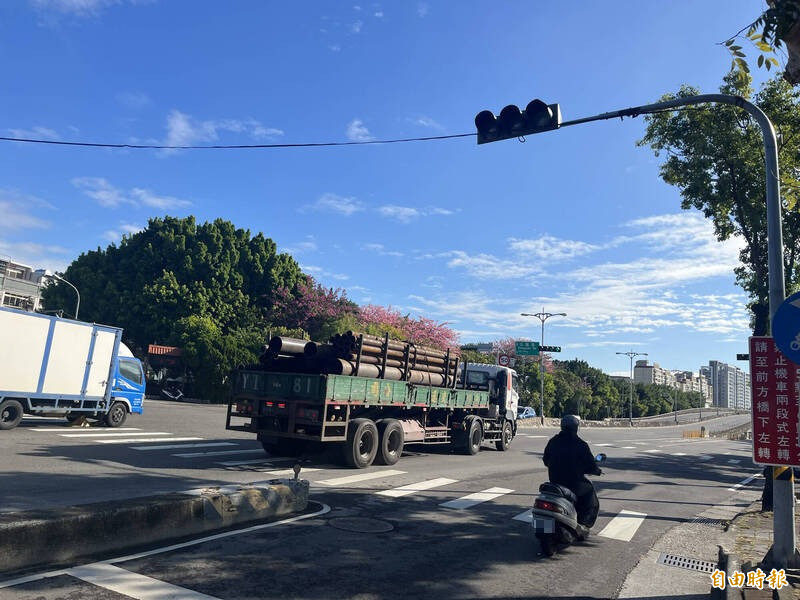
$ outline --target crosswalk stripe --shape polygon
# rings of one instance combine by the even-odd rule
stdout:
[[[375,494],[390,497],[400,497],[412,494],[419,491],[424,491],[438,487],[448,485],[453,483],[457,483],[457,480],[446,478],[434,478],[436,479],[427,480],[412,484],[407,485],[392,489],[377,492]]]
[[[636,449],[636,447],[634,446],[624,446],[620,448],[623,449]]]
[[[167,598],[178,600],[219,600],[218,598],[175,585],[108,564],[97,563],[68,570],[69,575],[102,588],[139,600],[156,600]]]
[[[143,432],[135,433],[131,432],[113,433],[102,433],[85,431],[87,432],[67,434],[60,434],[60,437],[75,438],[97,438],[120,437],[143,436],[155,436],[174,435],[168,432]]]
[[[315,483],[331,486],[342,485],[386,477],[389,477],[406,473],[405,471],[395,470],[384,470],[382,471],[377,471],[348,476],[341,477],[320,481]]]
[[[687,456],[687,453],[680,452],[676,452],[671,454],[674,456]]]
[[[183,449],[203,447],[234,446],[237,444],[230,442],[210,442],[208,443],[184,444],[148,446],[133,446],[132,449],[144,451],[153,450],[160,450]]]
[[[534,439],[545,438],[548,436],[540,435],[526,435],[525,437]]]
[[[463,497],[440,504],[440,506],[447,508],[460,509],[469,508],[476,505],[499,497],[514,491],[514,490],[498,487],[494,487],[483,491],[474,493]]]
[[[36,427],[30,429],[30,431],[41,432],[63,432],[71,430],[79,430],[78,428],[72,427],[66,425],[58,428],[40,428]],[[117,428],[116,431],[140,431],[140,428]],[[88,428],[91,429],[96,429],[98,428]]]
[[[657,453],[662,452],[661,450],[657,449],[650,449],[642,451],[645,453]]]
[[[182,453],[173,454],[172,456],[184,458],[193,458],[213,456],[235,455],[248,454],[265,454],[263,449],[253,449],[249,450],[240,450],[218,451],[204,452]]]
[[[612,447],[615,445],[611,443],[595,443],[591,445],[602,447]]]
[[[623,510],[607,524],[605,528],[598,533],[598,536],[625,541],[630,541],[646,517],[646,513],[641,513]]]
[[[513,517],[513,520],[516,520],[531,524],[532,522],[532,509],[529,509]]]
[[[288,469],[271,471],[262,469],[259,469],[258,471],[267,475],[275,477],[294,477],[294,469]],[[320,471],[323,469],[315,468],[302,468],[299,477],[303,477],[304,474],[314,472]]]
[[[169,442],[190,441],[198,441],[204,439],[200,437],[178,437],[176,438],[171,438],[167,439],[163,438],[144,438],[146,439],[138,438],[117,439],[107,440],[97,440],[98,443],[105,444],[114,444],[137,443],[158,442],[171,441]]]
[[[728,488],[728,491],[738,491],[745,486],[747,486],[750,482],[759,477],[761,477],[761,474],[755,474]]]

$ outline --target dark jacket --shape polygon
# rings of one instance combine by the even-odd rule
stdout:
[[[562,431],[549,440],[544,452],[543,461],[548,468],[549,480],[554,483],[566,486],[572,489],[584,480],[584,474],[600,474],[601,472],[587,443],[578,437],[576,433]]]

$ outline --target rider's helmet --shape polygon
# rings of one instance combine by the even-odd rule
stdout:
[[[564,415],[561,420],[561,430],[568,432],[577,433],[578,429],[580,425],[580,418],[574,415]]]

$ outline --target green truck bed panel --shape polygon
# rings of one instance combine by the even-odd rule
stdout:
[[[235,393],[277,400],[303,400],[318,403],[380,406],[387,405],[424,406],[434,408],[489,408],[489,396],[487,391],[444,388],[415,385],[405,382],[352,376],[242,371],[237,379]]]

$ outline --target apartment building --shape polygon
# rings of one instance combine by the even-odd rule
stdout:
[[[32,267],[0,257],[0,306],[11,307],[34,311],[38,309],[41,301],[41,290],[43,271],[35,271]]]
[[[712,360],[709,365],[701,368],[701,375],[705,377],[713,388],[713,406],[743,410],[749,410],[751,405],[751,388],[750,375],[738,367],[729,365],[720,361]]]
[[[647,360],[637,360],[634,367],[634,383],[652,384],[663,385],[685,392],[696,392],[701,394],[705,400],[705,406],[711,405],[713,399],[713,393],[712,386],[708,379],[697,373],[689,371],[673,371],[663,368],[657,363],[650,364]]]

